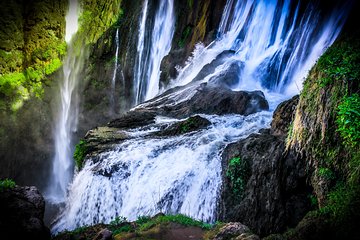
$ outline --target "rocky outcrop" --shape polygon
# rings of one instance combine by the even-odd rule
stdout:
[[[271,133],[274,135],[278,135],[285,136],[289,133],[289,128],[294,118],[295,114],[296,107],[299,101],[299,95],[297,95],[292,98],[286,101],[285,101],[278,105],[273,115],[273,119],[271,123]]]
[[[219,25],[224,7],[226,3],[226,0],[212,1],[199,0],[191,1],[187,1],[186,5],[183,1],[179,0],[175,0],[176,14],[176,26],[172,44],[172,48],[170,52],[163,60],[161,66],[161,75],[160,79],[165,86],[171,78],[175,78],[177,74],[176,66],[183,66],[186,60],[190,55],[194,48],[195,44],[201,42],[205,45],[208,45],[211,41],[215,39],[217,32],[216,32]]]
[[[285,151],[285,137],[293,115],[293,107],[296,103],[296,96],[294,98],[283,103],[274,113],[274,119],[271,130],[261,130],[259,134],[253,134],[246,138],[227,146],[222,155],[223,163],[223,181],[222,198],[220,206],[220,218],[226,221],[236,221],[244,223],[248,226],[256,233],[262,236],[281,231],[285,229],[289,226],[295,226],[307,212],[310,206],[310,202],[307,195],[310,191],[307,185],[306,180],[305,162],[298,158],[290,151]],[[239,164],[235,166],[240,170],[234,174],[229,165]],[[281,122],[276,119],[282,118]],[[240,182],[242,185],[236,184]]]
[[[45,207],[45,203],[43,198],[36,187],[25,187],[15,186],[14,188],[3,190],[0,195],[0,235],[2,239],[37,239],[41,240],[50,239],[50,231],[44,224],[43,220]]]
[[[230,222],[221,227],[218,232],[213,239],[214,240],[224,240],[228,239],[243,240],[261,240],[258,236],[251,233],[250,229],[246,226],[238,222]]]

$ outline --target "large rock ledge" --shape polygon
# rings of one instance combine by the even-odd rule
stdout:
[[[164,137],[184,134],[208,127],[211,123],[207,120],[195,114],[215,114],[219,115],[228,114],[234,114],[247,115],[264,110],[268,110],[269,107],[264,95],[261,91],[255,91],[251,92],[245,91],[233,91],[226,87],[216,84],[206,84],[204,83],[199,86],[190,86],[190,91],[196,90],[186,101],[175,103],[172,98],[173,94],[180,90],[178,88],[170,90],[140,106],[133,109],[127,112],[120,117],[109,122],[107,126],[97,127],[87,132],[84,139],[85,140],[87,157],[94,156],[111,148],[116,144],[130,138],[126,131],[137,128],[144,128],[149,127],[156,122],[156,117],[159,116],[181,119],[181,121],[172,123],[162,128],[157,132],[148,135],[151,136]]]
[[[24,187],[16,186],[13,188],[3,190],[0,194],[0,239],[36,239],[41,240],[46,239],[50,239],[50,231],[44,224],[43,220],[45,207],[45,203],[44,199],[36,187],[33,186],[29,187]]]

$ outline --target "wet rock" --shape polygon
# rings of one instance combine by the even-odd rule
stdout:
[[[179,135],[187,133],[198,130],[203,129],[207,127],[212,123],[206,119],[196,115],[197,116],[190,117],[187,119],[183,121],[177,122],[171,125],[165,129],[161,131],[156,133],[157,136],[170,136]]]
[[[242,224],[239,222],[232,222],[228,223],[219,230],[219,231],[213,239],[214,240],[224,240],[234,238],[241,235],[242,234],[251,232],[250,231],[250,229],[246,226]]]
[[[229,57],[233,56],[235,52],[231,50],[226,50],[220,54],[212,61],[204,66],[194,79],[192,80],[193,82],[197,81],[202,80],[206,77],[214,73],[216,68],[225,62]],[[235,78],[231,78],[236,80],[238,79],[238,75],[236,75]],[[233,72],[235,71],[230,71]]]
[[[271,133],[275,135],[287,135],[292,121],[293,121],[295,114],[296,107],[299,101],[299,95],[297,95],[292,98],[279,104],[278,106],[274,112],[273,116],[273,120],[271,124]]]
[[[135,111],[129,111],[119,118],[114,120],[107,124],[110,128],[111,127],[122,129],[127,129],[139,127],[148,125],[149,124],[155,123],[155,119],[156,115],[155,113],[151,111],[142,110],[139,110]]]
[[[6,189],[1,192],[0,197],[0,230],[2,239],[40,239],[38,240],[46,239],[50,239],[50,231],[44,224],[43,220],[45,207],[45,202],[42,196],[36,187],[24,187],[16,186],[12,189]]]

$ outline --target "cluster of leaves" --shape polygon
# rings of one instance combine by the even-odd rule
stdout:
[[[231,188],[235,198],[240,200],[243,196],[248,178],[249,176],[249,168],[247,162],[239,157],[235,157],[231,159],[230,159],[227,171],[226,170],[226,175],[229,179]]]
[[[5,180],[0,180],[0,192],[5,190],[8,189],[14,188],[16,184],[13,180],[9,179],[3,179]]]
[[[88,151],[88,148],[86,144],[86,141],[82,140],[80,140],[78,144],[75,146],[75,150],[73,156],[74,157],[76,166],[79,170],[82,169],[85,157]]]

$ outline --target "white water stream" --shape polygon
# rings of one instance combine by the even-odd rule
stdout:
[[[112,79],[111,83],[110,108],[111,112],[115,113],[116,112],[115,105],[116,107],[115,101],[116,79],[118,67],[119,46],[119,29],[116,30],[115,41],[116,47],[115,56],[114,67]]]
[[[74,166],[72,154],[72,134],[77,130],[79,97],[77,91],[78,82],[77,76],[81,68],[81,64],[79,56],[76,55],[71,43],[72,38],[77,31],[78,27],[78,18],[79,8],[78,1],[69,1],[69,9],[66,18],[66,34],[65,38],[68,45],[66,58],[63,65],[63,71],[62,80],[60,81],[58,106],[55,110],[55,114],[56,124],[54,133],[55,145],[55,153],[52,172],[49,184],[45,193],[45,198],[52,203],[60,203],[65,201],[68,186],[72,179]]]
[[[139,30],[139,37],[137,49],[136,64],[134,68],[134,87],[135,105],[136,105],[155,96],[159,93],[159,87],[160,69],[161,59],[169,53],[174,32],[175,25],[174,10],[174,5],[173,0],[161,0],[154,16],[149,17],[154,17],[154,21],[153,25],[148,23],[152,21],[147,21],[149,9],[149,5],[148,0],[145,0],[143,6],[143,12],[141,16]],[[147,29],[152,27],[151,31],[147,30]],[[148,31],[152,34],[147,34]]]

